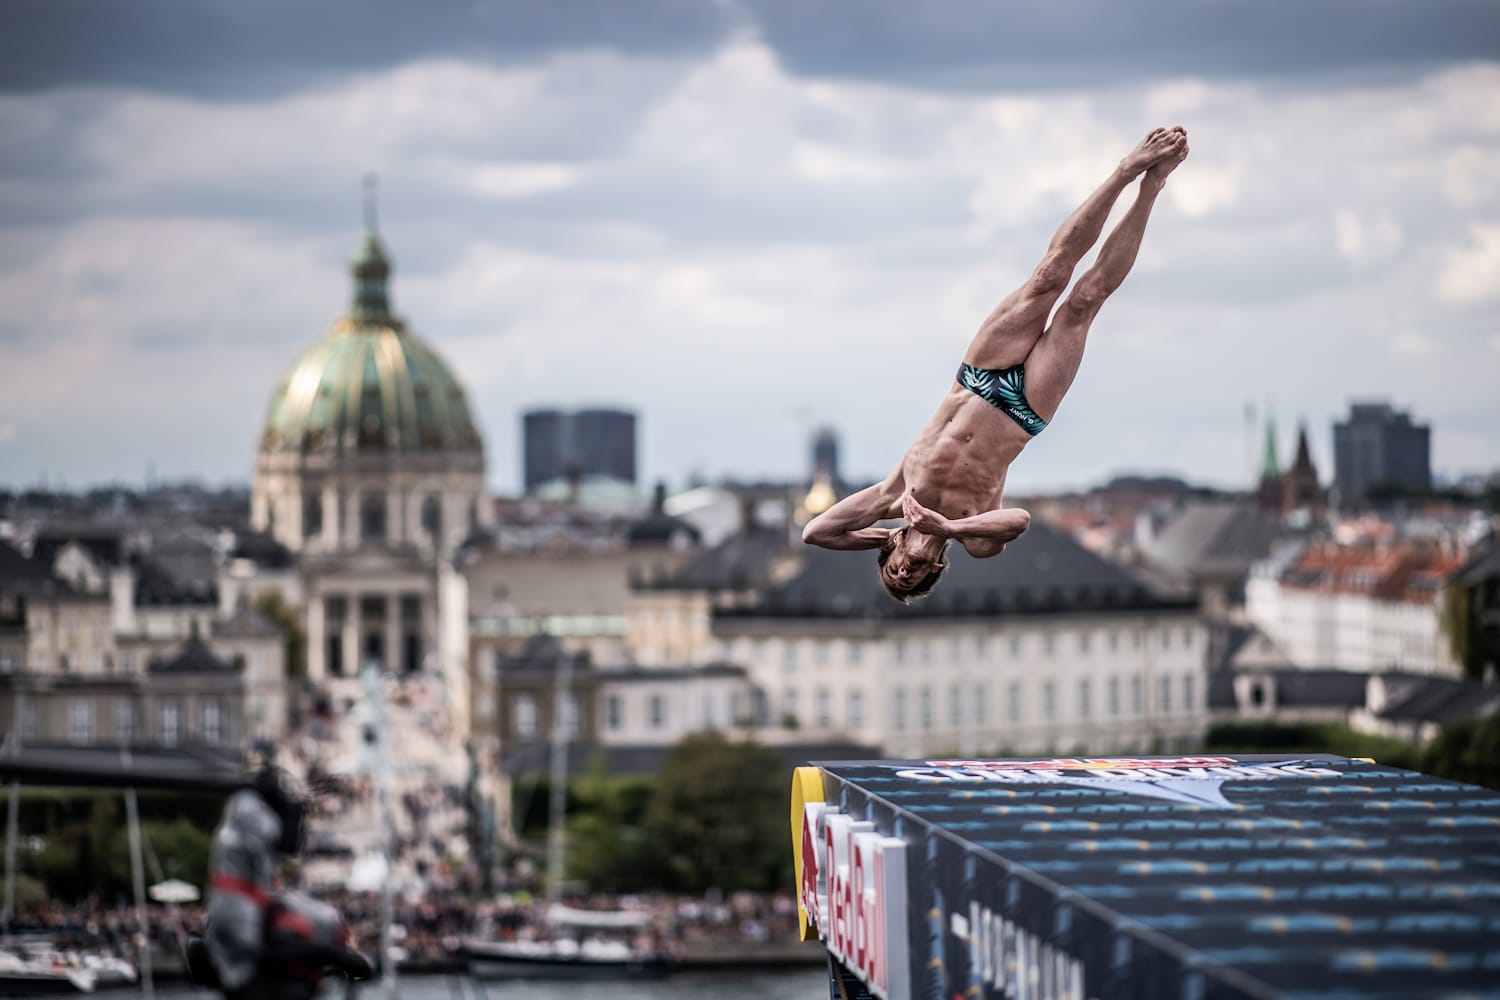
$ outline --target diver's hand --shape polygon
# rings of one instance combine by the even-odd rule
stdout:
[[[914,497],[909,491],[902,496],[903,515],[913,529],[922,533],[944,538],[951,537],[950,522],[946,517],[921,505]]]

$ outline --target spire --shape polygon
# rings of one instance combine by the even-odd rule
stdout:
[[[372,174],[364,177],[364,211],[365,235],[358,254],[353,262],[354,290],[353,314],[356,321],[371,323],[388,323],[392,318],[388,298],[387,283],[391,268],[377,233],[376,192],[376,177]]]
[[[1306,422],[1300,420],[1296,450],[1293,466],[1294,470],[1309,470],[1313,468],[1307,436]]]
[[[1268,416],[1266,424],[1266,433],[1261,472],[1262,482],[1280,477],[1280,471],[1276,445],[1274,419]]]

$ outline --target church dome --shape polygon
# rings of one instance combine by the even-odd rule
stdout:
[[[305,349],[277,386],[259,444],[262,451],[340,454],[388,451],[477,451],[481,444],[463,387],[435,351],[411,333],[390,310],[387,289],[391,266],[374,231],[369,231],[353,264],[354,298],[351,314],[339,319],[325,337]]]

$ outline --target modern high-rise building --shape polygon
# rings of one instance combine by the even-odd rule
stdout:
[[[532,493],[548,483],[601,476],[634,485],[637,481],[636,456],[636,415],[628,411],[598,408],[570,411],[552,409],[532,410],[523,414],[523,476],[525,492]]]
[[[1384,487],[1423,491],[1431,488],[1430,427],[1413,423],[1408,413],[1396,411],[1387,403],[1351,403],[1349,418],[1334,423],[1335,484],[1342,504],[1358,504],[1369,499],[1372,489]]]

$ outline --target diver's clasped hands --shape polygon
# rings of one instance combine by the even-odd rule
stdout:
[[[951,521],[944,516],[920,504],[910,491],[902,495],[902,512],[909,525],[915,530],[924,534],[945,538],[952,537]]]

